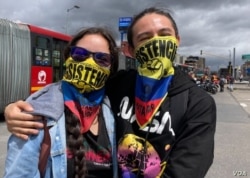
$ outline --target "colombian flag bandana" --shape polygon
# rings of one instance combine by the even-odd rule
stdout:
[[[140,64],[138,67],[138,72],[136,81],[135,104],[135,108],[136,118],[137,122],[141,128],[145,127],[152,119],[155,114],[158,110],[161,104],[167,96],[169,87],[173,77],[174,73],[174,69],[172,63],[175,58],[176,52],[178,47],[176,38],[172,36],[168,36],[166,37],[155,37],[145,42],[139,46],[135,50],[135,57]]]
[[[97,90],[99,90],[104,87],[107,79],[110,74],[110,69],[105,67],[102,67],[95,63],[95,62],[92,57],[80,62],[76,61],[71,57],[70,57],[65,61],[66,69],[65,73],[63,77],[63,80],[68,82],[75,86],[82,93],[91,92]]]
[[[80,92],[76,87],[69,83],[65,81],[62,81],[62,88],[64,100],[64,104],[72,111],[79,120],[80,121],[81,133],[84,133],[88,131],[94,120],[97,116],[99,112],[100,106],[104,97],[104,92],[105,92],[104,88],[94,91],[87,93],[80,93]]]

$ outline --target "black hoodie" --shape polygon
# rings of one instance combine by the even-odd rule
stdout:
[[[204,177],[213,161],[214,153],[214,138],[216,122],[216,106],[213,98],[203,90],[196,86],[195,82],[186,74],[176,69],[175,74],[169,89],[168,95],[153,118],[152,122],[142,129],[140,129],[135,119],[134,100],[135,102],[135,86],[137,72],[134,70],[127,71],[123,70],[109,80],[106,90],[109,97],[116,121],[116,134],[118,145],[118,158],[120,166],[120,173],[123,178],[133,176],[149,178],[158,176],[164,178],[200,178]]]

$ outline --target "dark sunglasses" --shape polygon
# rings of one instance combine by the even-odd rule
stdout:
[[[87,50],[87,49],[75,46],[72,46],[71,48],[71,52],[70,54],[73,59],[74,60],[78,62],[84,61],[92,55],[93,58],[96,63],[101,66],[105,67],[109,67],[111,64],[111,55],[106,53],[98,52],[92,52]]]

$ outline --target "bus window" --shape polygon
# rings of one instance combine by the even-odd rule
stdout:
[[[39,47],[43,48],[44,49],[48,49],[49,47],[49,39],[45,38],[46,37],[37,36],[36,39],[36,46]]]
[[[43,59],[42,58],[43,54],[42,56],[42,49],[36,48],[35,51],[35,60],[34,64],[37,65],[41,65]]]
[[[55,39],[53,39],[52,51],[53,51],[52,57],[53,73],[53,82],[55,82],[61,79],[62,79],[63,74],[65,69],[64,68],[63,63],[64,65],[63,53],[65,46],[66,48],[67,42],[61,40]]]
[[[53,50],[53,55],[52,56],[53,62],[53,66],[59,67],[60,65],[60,55],[61,57],[60,52],[59,50]]]
[[[51,61],[50,47],[50,40],[47,38],[39,36],[36,36],[35,41],[35,56],[33,64],[35,65],[42,66],[49,66],[51,65]]]
[[[50,65],[51,61],[50,60],[50,53],[48,49],[45,49],[44,52],[43,65],[47,66]]]

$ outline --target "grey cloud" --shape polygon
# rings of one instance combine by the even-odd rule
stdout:
[[[237,63],[241,64],[241,54],[250,53],[250,46],[249,41],[250,31],[249,33],[250,25],[247,15],[249,14],[250,4],[250,0],[180,0],[176,1],[170,0],[96,0],[89,1],[85,0],[71,0],[67,1],[57,0],[24,0],[20,1],[12,0],[5,1],[1,0],[0,7],[0,17],[12,20],[19,20],[23,22],[32,24],[48,28],[65,33],[67,24],[70,34],[76,33],[80,28],[85,27],[98,25],[107,26],[113,29],[118,42],[119,42],[120,36],[118,29],[118,17],[132,16],[144,8],[151,6],[164,7],[171,10],[179,28],[181,39],[181,45],[177,52],[183,55],[199,55],[200,49],[216,55],[228,56],[230,50],[232,51],[235,46],[236,52]],[[207,55],[207,64],[216,68],[221,63],[226,63],[226,60]],[[81,8],[70,10],[67,14],[67,10],[75,5],[77,5]]]

